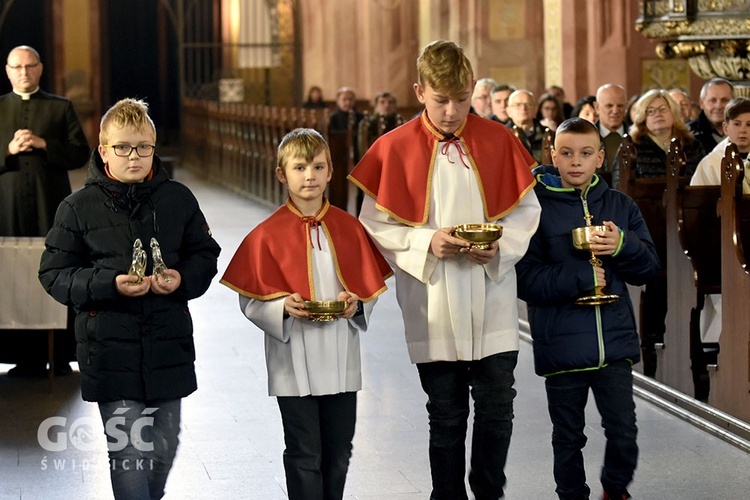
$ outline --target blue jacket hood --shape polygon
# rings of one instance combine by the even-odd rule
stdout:
[[[543,164],[533,169],[532,172],[538,182],[547,188],[551,188],[555,190],[564,190],[568,189],[572,191],[576,191],[575,188],[563,188],[561,177],[559,171],[554,165],[548,164]],[[610,188],[609,187],[602,177],[595,173],[589,186],[589,187],[598,186],[603,186],[605,190]],[[536,193],[539,194],[539,189]]]

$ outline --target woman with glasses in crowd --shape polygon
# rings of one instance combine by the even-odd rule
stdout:
[[[703,147],[693,136],[680,117],[680,107],[665,89],[654,89],[643,94],[635,103],[634,121],[629,130],[636,150],[635,177],[666,177],[667,153],[673,138],[679,139],[686,157],[686,170],[684,174],[687,178],[691,177],[705,153]],[[644,375],[654,377],[656,370],[655,344],[662,343],[666,329],[667,297],[666,260],[665,248],[656,244],[663,270],[647,283],[642,297],[640,330],[643,370]],[[613,172],[613,186],[617,187],[619,176],[619,154]],[[651,234],[664,231],[664,227],[650,227]]]
[[[635,106],[634,122],[629,129],[629,133],[634,143],[637,155],[636,162],[636,177],[660,177],[666,175],[666,156],[670,146],[672,138],[677,138],[681,143],[686,156],[687,163],[685,175],[690,177],[705,154],[702,145],[694,139],[693,135],[682,121],[680,107],[665,89],[655,89],[647,92],[636,101]],[[616,163],[613,175],[613,187],[616,187],[619,176],[619,165]]]

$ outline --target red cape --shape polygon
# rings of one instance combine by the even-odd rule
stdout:
[[[410,121],[379,138],[365,154],[348,178],[376,201],[378,208],[404,224],[412,226],[424,225],[428,221],[432,175],[439,142],[446,138],[428,119],[424,111],[421,116]],[[532,189],[536,182],[530,171],[537,165],[534,159],[506,126],[494,121],[469,114],[466,120],[454,134],[467,154],[470,165],[476,174],[483,203],[486,221],[495,221],[503,217],[513,210],[523,196]]]
[[[331,249],[337,274],[346,291],[356,294],[364,302],[372,300],[387,289],[384,280],[392,274],[391,268],[373,244],[358,221],[347,213],[331,205],[325,200],[322,208],[315,217],[304,217],[290,201],[290,199],[246,236],[233,257],[220,282],[244,296],[265,301],[299,292],[305,300],[321,300],[332,299],[314,297],[312,261],[312,247],[318,237],[327,237]],[[319,223],[318,229],[311,227],[315,222]]]

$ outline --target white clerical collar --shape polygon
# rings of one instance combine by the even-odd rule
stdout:
[[[33,94],[39,91],[39,87],[37,87],[34,91],[27,93],[18,91],[14,89],[13,90],[14,93],[18,95],[23,99],[21,100],[29,100]]]

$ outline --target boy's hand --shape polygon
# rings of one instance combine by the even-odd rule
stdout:
[[[166,295],[175,291],[181,285],[181,275],[177,270],[171,269],[166,269],[162,275],[158,275],[151,276],[151,290],[155,293],[161,295]]]
[[[343,291],[338,294],[337,301],[347,301],[347,306],[344,312],[338,315],[341,318],[350,319],[356,314],[359,297],[355,294],[350,293]]]
[[[286,297],[284,304],[284,309],[286,313],[293,317],[300,319],[307,319],[309,316],[309,312],[305,311],[305,302],[299,293],[295,293]]]
[[[499,243],[495,241],[490,244],[488,249],[484,250],[478,249],[474,247],[461,249],[460,252],[466,256],[472,262],[482,265],[489,263],[497,253],[499,248]]]
[[[137,285],[137,277],[133,275],[122,274],[117,276],[115,282],[117,291],[122,295],[128,297],[137,297],[145,295],[149,291],[151,284],[151,277],[144,277],[141,283]]]
[[[453,227],[440,228],[433,236],[430,245],[429,251],[435,255],[438,259],[443,259],[455,256],[463,249],[469,250],[470,243],[466,241],[451,235],[454,229]]]
[[[591,241],[591,249],[595,255],[611,255],[616,251],[620,238],[619,228],[612,221],[603,221],[603,225],[607,227],[608,231],[593,231]]]
[[[606,286],[605,271],[603,267],[594,267],[595,274],[596,278],[596,286],[600,286],[602,287]]]

